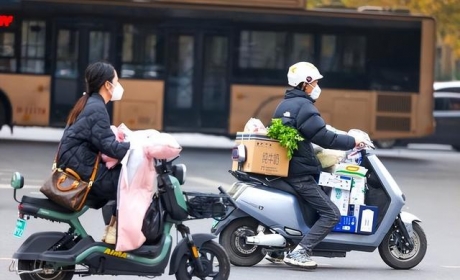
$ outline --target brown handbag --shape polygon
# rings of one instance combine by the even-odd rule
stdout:
[[[60,147],[59,145],[52,168],[52,173],[50,177],[39,190],[52,201],[67,209],[77,212],[81,210],[85,204],[89,192],[95,179],[98,168],[100,157],[100,153],[98,154],[89,182],[84,182],[76,172],[69,168],[62,169],[57,167],[57,158]]]

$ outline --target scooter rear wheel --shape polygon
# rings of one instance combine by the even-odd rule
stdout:
[[[177,280],[182,280],[191,279],[194,277],[201,279],[211,279],[228,280],[230,273],[230,263],[227,255],[221,245],[213,241],[208,241],[203,244],[200,248],[198,248],[200,255],[200,260],[202,264],[204,272],[200,273],[194,270],[196,269],[190,259],[190,255],[184,255],[181,260],[179,264],[178,269],[175,275]]]
[[[38,273],[25,273],[19,274],[21,280],[71,280],[73,277],[75,268],[74,264],[70,266],[63,267],[59,270],[54,273],[49,274],[37,272]],[[42,265],[40,261],[32,260],[18,260],[18,271],[32,271],[40,268],[41,264]]]
[[[265,256],[262,250],[263,248],[259,246],[246,244],[246,236],[253,236],[257,235],[258,222],[252,218],[242,218],[234,221],[223,230],[220,237],[220,243],[225,249],[230,259],[230,263],[236,266],[253,266],[260,262]]]
[[[396,232],[396,229],[391,229],[384,238],[378,248],[379,249],[379,253],[383,261],[389,266],[395,269],[410,269],[414,267],[420,263],[424,257],[426,253],[427,249],[427,241],[426,236],[422,228],[418,223],[414,222],[413,225],[413,233],[412,240],[414,244],[414,248],[407,252],[403,251],[401,242],[400,233]]]

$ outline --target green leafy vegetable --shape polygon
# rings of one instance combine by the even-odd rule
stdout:
[[[295,128],[289,126],[283,125],[282,120],[278,118],[272,119],[272,123],[267,129],[267,136],[273,139],[278,140],[281,146],[286,148],[287,150],[289,160],[292,158],[294,151],[298,149],[298,142],[304,140],[304,139]]]

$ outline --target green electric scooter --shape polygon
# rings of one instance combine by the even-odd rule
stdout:
[[[115,246],[94,240],[84,229],[78,218],[90,208],[102,208],[89,199],[81,212],[72,212],[56,204],[49,199],[25,196],[19,202],[16,197],[17,190],[23,188],[24,178],[18,171],[13,174],[11,185],[14,189],[14,198],[18,203],[19,215],[14,236],[22,237],[27,219],[31,217],[66,223],[71,227],[67,232],[51,231],[32,233],[14,254],[10,270],[16,272],[22,280],[70,280],[76,274],[81,276],[98,275],[132,275],[153,277],[163,275],[169,262],[169,275],[175,274],[176,279],[216,279],[225,280],[229,278],[230,264],[227,254],[219,244],[212,240],[216,237],[211,234],[190,234],[190,230],[183,222],[190,219],[213,218],[226,214],[229,207],[236,207],[233,199],[219,186],[220,194],[214,194],[183,192],[180,187],[185,181],[186,166],[182,164],[172,165],[173,160],[155,160],[157,174],[159,202],[164,210],[162,218],[164,228],[163,233],[154,244],[144,245],[135,250],[126,252],[115,251]],[[171,255],[172,245],[171,230],[174,225],[182,235]],[[191,196],[197,197],[198,203],[191,203]]]

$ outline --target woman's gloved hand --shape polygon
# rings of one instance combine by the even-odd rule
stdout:
[[[130,149],[140,149],[144,147],[145,145],[145,139],[144,139],[141,137],[131,137],[129,142],[130,144]]]

